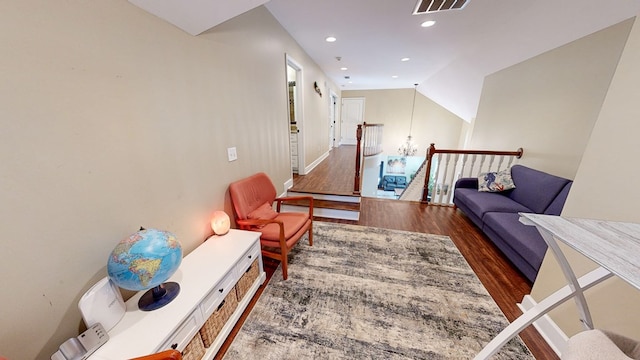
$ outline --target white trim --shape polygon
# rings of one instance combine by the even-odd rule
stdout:
[[[296,70],[296,98],[295,109],[296,123],[298,130],[298,174],[303,175],[309,173],[305,170],[304,161],[305,156],[304,147],[304,140],[305,136],[304,131],[305,124],[304,123],[304,88],[303,69],[302,65],[289,55],[285,53],[286,65],[290,66]],[[288,131],[290,131],[290,127],[288,127]]]
[[[339,99],[337,94],[330,88],[329,89],[329,127],[330,131],[329,136],[329,150],[337,146],[336,135],[336,128],[338,125],[337,115],[338,111],[338,101]]]
[[[293,179],[294,178],[289,178],[284,184],[285,194],[287,193],[287,189],[289,189],[294,186]],[[281,195],[284,196],[286,195]]]
[[[560,328],[548,315],[545,315],[532,324],[552,349],[559,357],[564,349],[568,338],[564,332]],[[535,299],[529,295],[525,295],[521,303],[516,304],[524,313],[534,307],[537,303]]]
[[[355,211],[334,209],[328,208],[314,207],[313,211],[313,215],[319,217],[339,219],[352,220],[359,221],[359,211]],[[308,207],[283,204],[281,210],[283,211],[294,212],[299,212],[304,213],[309,211]]]
[[[305,196],[312,195],[313,198],[319,200],[334,201],[348,203],[361,203],[361,197],[357,196],[341,195],[321,194],[315,193],[307,193],[292,191],[287,192],[288,196]]]
[[[304,174],[308,174],[311,171],[317,166],[325,159],[329,156],[329,151],[327,151],[317,159],[304,169]],[[301,175],[303,174],[301,173],[300,173]]]

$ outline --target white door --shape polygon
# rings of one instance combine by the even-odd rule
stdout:
[[[342,98],[341,135],[341,145],[356,145],[357,143],[356,133],[358,124],[363,124],[365,99],[363,98]]]

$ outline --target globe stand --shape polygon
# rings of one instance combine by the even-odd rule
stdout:
[[[139,299],[138,304],[139,309],[143,311],[152,311],[160,308],[171,302],[180,292],[180,287],[178,283],[174,282],[167,282],[149,290]]]

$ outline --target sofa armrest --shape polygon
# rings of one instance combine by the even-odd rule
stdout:
[[[478,179],[476,178],[459,178],[461,179],[457,180],[454,187],[457,188],[472,188],[477,189],[478,187]]]

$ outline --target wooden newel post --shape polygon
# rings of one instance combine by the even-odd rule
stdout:
[[[354,187],[353,194],[360,194],[360,179],[361,157],[361,152],[362,128],[362,124],[358,124],[356,134],[357,141],[356,152],[355,172],[354,183]]]
[[[432,161],[432,157],[435,152],[436,148],[434,143],[431,143],[429,148],[427,149],[426,158],[426,171],[424,184],[422,197],[421,202],[427,204],[428,204],[428,190],[430,178],[431,169]]]

